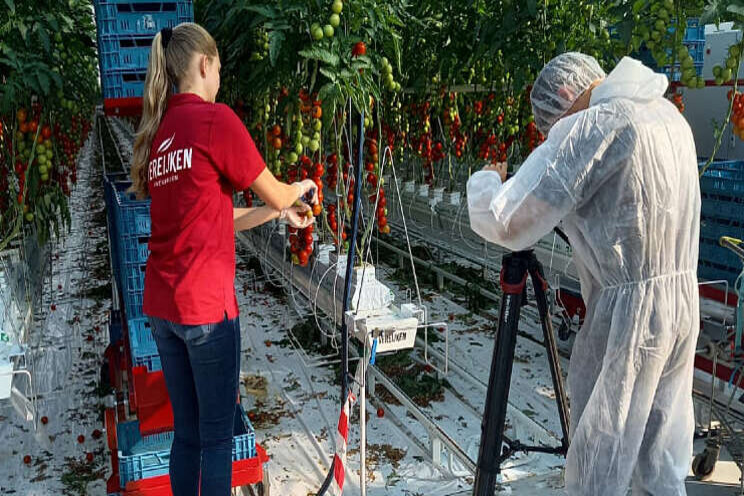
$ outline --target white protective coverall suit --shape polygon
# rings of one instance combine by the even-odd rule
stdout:
[[[561,221],[573,248],[587,314],[572,350],[568,382],[571,411],[571,443],[566,462],[566,492],[571,495],[602,496],[625,496],[632,481],[633,494],[661,496],[686,495],[684,481],[691,464],[694,416],[691,396],[695,348],[699,330],[699,304],[697,276],[700,200],[696,152],[691,129],[676,107],[663,97],[669,80],[627,57],[592,92],[589,108],[556,121],[546,140],[526,160],[515,176],[503,184],[495,171],[479,171],[470,178],[467,189],[471,228],[483,238],[514,251],[529,248]]]

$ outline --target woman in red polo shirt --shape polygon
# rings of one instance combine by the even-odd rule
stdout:
[[[162,31],[153,39],[143,98],[143,117],[135,140],[132,169],[133,190],[140,198],[151,197],[152,234],[149,245],[151,252],[146,269],[143,311],[150,319],[174,413],[175,435],[170,458],[170,475],[173,494],[180,496],[226,496],[230,494],[233,426],[240,368],[240,332],[234,284],[235,268],[234,231],[249,229],[279,217],[295,227],[302,228],[314,222],[304,202],[295,207],[297,200],[311,194],[317,202],[314,182],[309,180],[289,185],[278,182],[268,170],[244,125],[229,107],[214,102],[220,85],[220,61],[215,41],[206,30],[195,24],[184,24]],[[267,206],[249,209],[234,209],[231,193],[251,188]]]

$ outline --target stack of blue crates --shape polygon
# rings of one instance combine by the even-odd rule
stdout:
[[[151,45],[154,37],[161,29],[168,27],[172,28],[184,22],[193,22],[193,0],[168,0],[164,1],[142,0],[94,0],[96,17],[97,33],[102,86],[104,99],[133,98],[142,96]]]
[[[719,240],[723,235],[744,240],[744,161],[719,161],[713,163],[706,171],[701,179],[702,210],[701,215],[700,257],[698,274],[701,279],[710,280],[726,280],[732,285],[742,270],[742,262],[732,251],[720,246]]]
[[[117,424],[119,474],[121,487],[125,487],[128,482],[135,481],[168,474],[169,466],[170,448],[173,440],[173,432],[168,432],[143,436],[140,433],[137,420]],[[242,406],[236,405],[232,454],[233,461],[249,459],[256,457],[255,432]]]
[[[688,18],[683,44],[688,50],[694,61],[694,68],[698,76],[702,75],[705,52],[705,26],[701,24],[697,18]],[[675,81],[679,81],[681,77],[681,71],[679,63],[674,65],[674,74],[672,74],[672,65],[658,67],[649,50],[644,45],[640,50],[632,55],[632,56],[658,72],[664,73]],[[675,30],[675,26],[668,28],[672,34]],[[668,50],[668,56],[672,56],[671,50]]]
[[[132,193],[127,193],[127,189],[131,186],[131,182],[118,175],[108,175],[105,182],[105,195],[111,233],[112,260],[115,279],[123,301],[125,329],[132,365],[137,366],[142,365],[147,366],[149,371],[156,371],[161,369],[160,361],[147,318],[143,313],[144,278],[149,251],[148,246],[151,229],[150,222],[150,201],[137,200]]]
[[[687,21],[687,26],[683,43],[692,57],[694,64],[694,68],[698,76],[701,76],[703,71],[705,50],[705,26],[700,24],[699,19],[690,17]],[[679,81],[681,77],[681,70],[678,63],[674,67],[673,81]],[[660,68],[660,72],[664,73],[668,76],[672,77],[672,66],[668,65]],[[668,50],[669,57],[672,56],[671,50]]]

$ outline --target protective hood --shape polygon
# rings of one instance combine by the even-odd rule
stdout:
[[[603,101],[619,98],[641,102],[653,100],[663,96],[669,85],[669,81],[665,75],[656,73],[638,61],[628,57],[624,57],[602,83],[592,91],[590,105],[595,105]]]

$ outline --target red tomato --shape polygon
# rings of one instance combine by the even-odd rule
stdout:
[[[352,51],[352,55],[355,57],[362,56],[366,55],[366,47],[365,43],[360,41],[356,43],[353,47]]]
[[[52,134],[52,131],[50,126],[46,125],[42,128],[42,132],[41,133],[44,139],[50,139]]]

